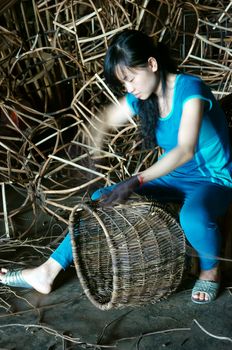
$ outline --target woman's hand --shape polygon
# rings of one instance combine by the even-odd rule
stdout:
[[[138,176],[135,175],[130,178],[129,179],[118,184],[109,194],[105,195],[103,200],[100,205],[107,207],[107,206],[111,206],[114,204],[120,204],[125,202],[130,196],[134,191],[140,187],[140,182]]]

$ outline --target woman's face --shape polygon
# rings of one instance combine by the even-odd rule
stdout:
[[[157,70],[157,65],[156,60],[152,58],[148,60],[148,64],[146,67],[130,68],[126,68],[128,67],[123,68],[119,66],[116,69],[116,73],[117,77],[122,84],[125,88],[128,93],[131,93],[141,100],[145,100],[153,93],[157,90],[159,83],[158,74],[154,74]],[[154,61],[150,60],[153,59]]]

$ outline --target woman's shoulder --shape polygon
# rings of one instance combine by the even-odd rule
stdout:
[[[190,95],[194,94],[204,95],[210,93],[210,89],[208,87],[200,77],[191,74],[185,73],[180,73],[178,79],[179,92],[180,92],[184,95]]]
[[[177,95],[177,98],[179,102],[183,105],[188,101],[193,98],[197,98],[203,100],[208,103],[208,106],[209,110],[211,109],[213,104],[215,103],[215,99],[210,88],[200,77],[186,73],[180,73],[179,80]]]
[[[198,76],[193,75],[188,73],[179,73],[178,76],[179,76],[179,80],[183,81],[181,82],[190,83],[200,83],[204,84],[203,80]]]

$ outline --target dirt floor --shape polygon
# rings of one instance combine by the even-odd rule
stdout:
[[[191,290],[194,280],[185,276],[179,290],[167,299],[154,304],[150,304],[137,308],[126,308],[119,310],[102,311],[96,308],[85,295],[76,275],[75,269],[70,267],[70,270],[60,274],[53,292],[48,295],[42,295],[33,290],[0,288],[1,297],[0,306],[0,349],[34,350],[89,349],[116,349],[125,350],[134,349],[145,350],[164,349],[173,350],[182,349],[227,350],[232,349],[232,294],[227,282],[217,300],[208,305],[201,305],[193,304],[190,299]]]
[[[191,300],[191,289],[194,283],[195,276],[186,271],[179,289],[167,299],[154,304],[147,304],[141,307],[133,308],[128,307],[118,310],[103,311],[95,307],[86,296],[76,274],[75,268],[71,267],[68,271],[61,273],[58,277],[53,290],[49,295],[42,295],[33,290],[25,289],[12,289],[0,285],[0,350],[60,350],[83,349],[152,350],[202,350],[227,350],[232,349],[232,264],[224,272],[222,276],[222,290],[216,301],[206,305],[194,304]],[[9,242],[2,239],[0,243],[0,266],[10,267],[14,266],[21,267],[41,264],[51,253],[50,248],[45,248],[39,240],[30,243],[25,237],[23,245],[19,248],[19,242],[13,240]],[[52,222],[40,212],[35,223],[36,231],[44,238],[58,242],[53,236],[61,238],[62,227]],[[31,222],[31,215],[21,213],[19,225],[21,228],[23,220],[25,227],[27,222]]]

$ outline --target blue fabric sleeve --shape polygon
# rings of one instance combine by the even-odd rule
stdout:
[[[125,97],[126,97],[126,100],[130,108],[134,115],[138,114],[139,109],[138,108],[138,100],[133,94],[129,93],[127,93]]]
[[[189,78],[184,80],[184,88],[182,91],[182,105],[184,106],[185,103],[191,99],[196,98],[200,99],[205,101],[205,109],[209,111],[212,107],[212,94],[210,90],[204,83],[200,78],[193,76],[189,76],[187,77]]]

